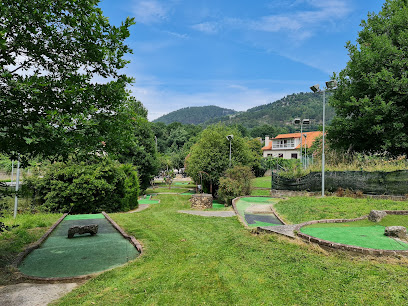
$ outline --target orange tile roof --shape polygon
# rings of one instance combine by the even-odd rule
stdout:
[[[316,139],[322,135],[322,132],[320,131],[316,131],[312,132],[307,132],[302,134],[306,134],[306,138],[304,135],[303,139],[303,143],[302,143],[304,147],[310,148],[313,144],[313,143]],[[300,149],[300,144],[295,148],[296,149]],[[299,139],[300,137],[300,132],[299,134]]]
[[[306,133],[306,137],[303,138],[303,146],[305,146],[305,141],[306,143],[307,148],[311,147],[315,139],[321,136],[323,132],[319,131],[314,131],[312,132],[303,132],[304,136]],[[263,147],[262,149],[263,151],[268,150],[272,150],[272,140],[281,139],[301,138],[301,133],[291,133],[289,134],[281,134],[271,139],[268,145]],[[298,146],[293,149],[300,149],[300,143]]]

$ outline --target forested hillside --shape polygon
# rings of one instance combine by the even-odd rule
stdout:
[[[322,105],[323,99],[322,94],[306,93],[299,93],[286,96],[280,100],[264,105],[259,106],[249,109],[245,112],[238,113],[234,116],[223,116],[225,117],[210,120],[205,123],[206,125],[218,122],[223,122],[229,124],[238,124],[249,128],[253,128],[265,124],[283,127],[286,126],[291,130],[292,122],[294,118],[298,117],[303,119],[307,118],[311,120],[311,129],[316,129],[322,122]],[[334,110],[327,104],[330,94],[326,94],[326,122],[328,122],[334,117]]]
[[[152,122],[162,122],[168,124],[175,122],[179,122],[185,124],[200,124],[212,119],[230,115],[237,113],[235,110],[222,108],[217,106],[203,106],[201,107],[189,107],[183,108],[160,117]]]

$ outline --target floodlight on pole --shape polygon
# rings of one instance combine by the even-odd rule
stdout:
[[[233,138],[233,135],[229,135],[225,137],[229,140],[229,146],[230,144],[229,149],[229,167],[231,167],[231,142]]]
[[[293,121],[294,124],[299,125],[300,125],[301,129],[301,148],[300,146],[301,160],[302,166],[304,166],[303,159],[303,125],[306,124],[306,125],[310,124],[310,119],[307,119],[295,118]],[[306,146],[306,143],[305,144]]]
[[[320,88],[319,84],[314,85],[309,88],[314,92],[312,93],[317,93],[322,92],[323,94],[323,122],[322,149],[322,197],[326,196],[325,195],[324,193],[325,187],[325,92],[328,90],[335,89],[337,86],[337,81],[335,80],[331,80],[326,82],[326,89],[322,90]]]

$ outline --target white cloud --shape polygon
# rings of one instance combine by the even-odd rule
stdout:
[[[192,26],[192,28],[201,32],[203,32],[207,34],[215,34],[218,32],[219,28],[219,24],[214,22],[205,22],[197,24],[196,24]]]
[[[167,14],[168,10],[164,5],[157,1],[153,0],[137,0],[134,4],[132,10],[136,22],[147,24],[157,23],[167,19],[168,18]]]
[[[260,20],[250,22],[249,25],[252,29],[257,30],[271,32],[278,32],[283,30],[287,30],[296,32],[302,30],[321,25],[321,24],[338,20],[343,18],[351,12],[351,9],[346,0],[319,1],[321,0],[309,0],[305,2],[309,5],[310,9],[301,11],[264,16],[260,18]]]

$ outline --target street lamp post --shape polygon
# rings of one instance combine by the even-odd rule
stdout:
[[[328,90],[335,89],[337,86],[337,81],[333,80],[330,81],[326,82],[326,89],[322,90],[319,88],[319,84],[313,85],[313,86],[309,88],[315,93],[323,92],[323,124],[322,149],[322,197],[324,197],[325,179],[325,92]]]
[[[304,166],[303,159],[303,125],[307,125],[310,124],[310,119],[303,119],[303,120],[299,118],[295,118],[294,120],[294,124],[300,125],[301,129],[301,147],[300,151],[301,155],[301,160],[302,166]],[[305,141],[305,146],[307,145]]]
[[[229,167],[231,167],[231,142],[233,138],[233,135],[229,135],[225,137],[229,140]]]

